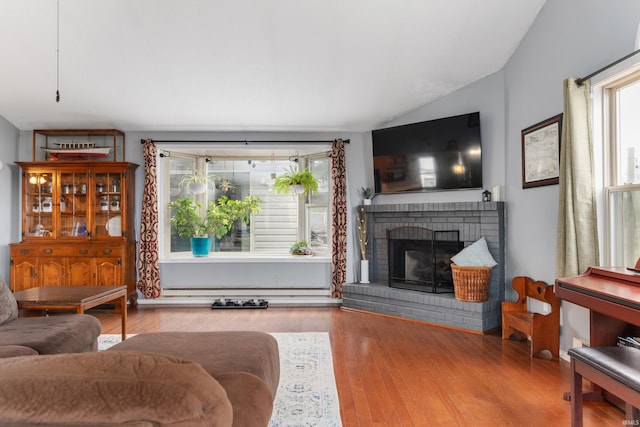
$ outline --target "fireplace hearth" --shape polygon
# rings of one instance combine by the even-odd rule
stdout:
[[[462,249],[464,245],[459,239],[459,230],[436,231],[421,227],[407,226],[388,229],[387,234],[389,265],[388,283],[390,287],[434,293],[453,292],[453,287],[450,258]]]

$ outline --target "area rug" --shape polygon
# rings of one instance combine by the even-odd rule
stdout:
[[[268,427],[318,426],[325,427],[341,427],[338,396],[335,381],[330,343],[328,333],[272,333],[278,342],[279,348],[281,369],[280,382],[276,395],[272,417]],[[97,339],[100,352],[121,341],[121,336],[117,334],[103,334]]]

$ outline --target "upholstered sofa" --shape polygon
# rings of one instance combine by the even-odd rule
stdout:
[[[18,356],[40,354],[77,353],[97,350],[97,339],[101,332],[101,325],[98,319],[90,315],[67,314],[35,317],[18,317],[18,308],[15,298],[6,284],[0,279],[0,358]]]
[[[142,351],[166,354],[197,362],[207,372],[221,384],[225,391],[233,409],[233,426],[240,427],[267,426],[273,409],[273,404],[280,378],[280,364],[278,344],[274,337],[266,333],[250,331],[220,331],[218,332],[167,332],[140,334],[130,338],[112,347],[108,352],[131,352]]]
[[[279,381],[280,369],[277,341],[270,335],[258,332],[203,332],[139,334],[106,351],[77,354],[24,356],[0,359],[0,425],[185,426],[228,426],[247,427],[268,426]]]

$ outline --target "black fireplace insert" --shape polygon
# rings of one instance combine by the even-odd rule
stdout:
[[[453,285],[451,269],[451,257],[464,248],[464,243],[459,241],[459,230],[435,231],[427,228],[410,226],[387,229],[389,280],[390,287],[435,293],[453,292]]]

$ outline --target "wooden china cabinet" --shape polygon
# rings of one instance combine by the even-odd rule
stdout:
[[[44,285],[57,286],[80,286],[127,285],[129,303],[136,304],[136,247],[134,227],[134,183],[136,164],[126,162],[86,160],[57,161],[16,162],[22,169],[22,241],[10,245],[10,279],[12,291],[17,291]]]

